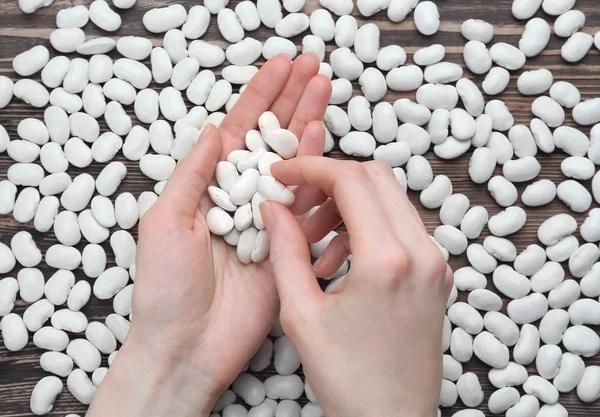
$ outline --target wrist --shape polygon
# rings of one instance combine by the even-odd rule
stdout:
[[[112,365],[104,383],[98,391],[89,416],[96,417],[119,415],[151,417],[163,417],[169,415],[175,415],[179,417],[208,417],[220,393],[211,380],[202,371],[189,366],[182,358],[175,355],[166,357],[150,351],[142,345],[128,339],[119,352]]]

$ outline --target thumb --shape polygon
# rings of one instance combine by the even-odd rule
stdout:
[[[185,157],[178,163],[176,168],[168,180],[159,200],[162,208],[174,214],[178,218],[184,221],[193,220],[201,199],[214,174],[221,150],[221,137],[218,128],[209,123],[202,131],[197,143]]]
[[[301,229],[296,220],[287,208],[279,204],[267,201],[260,204],[261,214],[270,239],[270,257],[277,288],[281,302],[282,312],[291,309],[297,311],[296,306],[304,310],[308,301],[315,301],[322,293],[313,270],[307,241]]]

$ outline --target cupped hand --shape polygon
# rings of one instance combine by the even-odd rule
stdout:
[[[442,330],[446,301],[452,282],[452,274],[438,249],[429,237],[417,214],[389,166],[380,162],[359,163],[306,156],[273,164],[270,172],[287,186],[313,186],[320,190],[309,204],[323,205],[300,226],[293,215],[303,211],[296,205],[289,209],[272,202],[263,204],[262,215],[271,240],[271,259],[281,303],[281,325],[299,353],[306,377],[327,417],[402,416],[435,417],[441,380]],[[323,293],[314,274],[326,275],[336,270],[351,253],[352,258],[351,270],[331,294]],[[313,268],[306,240],[315,243],[343,221],[348,231],[335,237]]]
[[[324,130],[321,122],[331,93],[330,80],[318,74],[319,62],[315,55],[305,53],[292,63],[285,55],[269,60],[254,77],[234,107],[217,128],[211,125],[204,128],[196,146],[180,161],[157,202],[141,220],[136,264],[137,271],[133,297],[133,319],[128,337],[113,366],[127,368],[126,372],[133,373],[130,362],[137,362],[138,367],[147,363],[159,368],[160,376],[149,374],[146,378],[151,386],[163,384],[175,399],[166,415],[198,415],[209,412],[218,395],[232,382],[266,337],[279,311],[279,300],[268,260],[258,264],[244,265],[238,261],[235,248],[227,245],[221,237],[211,236],[204,216],[212,204],[205,192],[213,177],[216,164],[233,150],[243,148],[246,131],[256,127],[259,116],[268,109],[276,114],[282,126],[294,132],[300,140],[299,155],[321,155],[324,144]],[[160,407],[147,407],[145,416],[160,415]],[[119,378],[110,371],[107,378]],[[96,399],[96,410],[102,407]]]

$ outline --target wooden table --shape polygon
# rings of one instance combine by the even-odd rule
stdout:
[[[389,22],[385,13],[379,13],[368,21],[377,22],[382,32],[381,45],[398,44],[405,48],[410,57],[420,47],[436,43],[445,44],[447,52],[446,60],[462,64],[462,48],[465,42],[460,33],[460,25],[468,18],[484,19],[495,25],[496,35],[493,42],[504,41],[517,46],[524,24],[513,19],[510,9],[512,0],[436,0],[440,8],[442,23],[440,31],[433,37],[424,37],[416,32],[412,19],[396,24]],[[2,14],[0,18],[0,73],[16,80],[17,76],[12,70],[12,56],[40,43],[49,47],[48,36],[55,27],[55,14],[62,8],[72,5],[91,3],[83,0],[56,0],[51,7],[40,9],[35,15],[25,15],[17,8],[17,0],[4,0],[2,6]],[[9,352],[0,343],[0,417],[30,416],[29,400],[31,392],[37,381],[45,375],[39,365],[39,357],[43,352],[30,342],[24,350],[16,353]],[[600,93],[600,53],[595,49],[578,65],[568,65],[559,55],[563,40],[553,36],[548,47],[540,56],[528,60],[524,70],[547,68],[553,72],[555,80],[569,80],[581,90],[584,99],[595,97]],[[446,174],[452,179],[455,193],[464,193],[469,197],[472,205],[484,205],[492,216],[502,209],[494,203],[485,185],[473,185],[467,174],[469,154],[453,161],[443,162],[430,153],[429,157],[435,174]],[[551,215],[568,211],[564,204],[557,201],[547,206],[535,209],[527,208],[528,220],[526,226],[512,238],[520,251],[530,244],[536,243],[536,232],[540,224]],[[141,24],[143,14],[152,7],[165,6],[173,2],[163,0],[140,0],[133,9],[121,12],[123,26],[115,35],[136,35],[149,36]],[[520,96],[516,89],[516,80],[521,71],[512,74],[510,88],[498,98],[505,100],[517,123],[528,124],[532,117],[530,106],[533,98]],[[41,234],[35,231],[32,224],[20,225],[10,216],[0,216],[0,241],[7,244],[17,231],[26,230],[32,233],[38,246],[44,251],[55,241],[51,233]],[[24,117],[43,118],[43,112],[14,99],[12,103],[0,112],[0,122],[15,140],[17,123]],[[137,165],[118,156],[127,165],[128,173],[119,190],[132,192],[136,197],[143,191],[152,189],[154,183],[141,174]],[[596,0],[578,0],[576,7],[587,15],[587,25],[583,30],[594,35],[600,28],[600,11]],[[580,402],[575,394],[561,395],[560,402],[567,407],[572,416],[600,415],[600,404],[586,405]],[[550,156],[539,155],[543,168],[539,178],[548,178],[557,183],[565,179],[560,172],[560,162],[566,156],[559,153]],[[69,394],[66,387],[50,415],[63,416],[69,413],[84,414],[86,409]],[[487,397],[480,409],[487,413],[487,400],[494,389],[487,380],[488,367],[475,359],[465,366],[465,370],[478,373]],[[112,303],[93,299],[83,310],[90,320],[101,320],[112,311]],[[439,224],[438,212],[426,210],[418,204],[418,194],[410,191],[410,197],[415,202],[430,234]],[[216,41],[225,46],[218,33],[214,17],[211,26],[204,39]],[[6,172],[12,161],[5,153],[0,158],[0,179],[6,179]],[[84,171],[96,176],[103,166],[98,163],[83,170],[70,168],[69,174],[76,175]],[[85,30],[88,38],[105,35],[89,22]],[[391,102],[402,97],[414,98],[414,93],[404,94],[389,92],[385,99]],[[273,33],[262,28],[250,35],[263,41]],[[466,256],[452,258],[450,264],[455,269],[467,264]],[[308,0],[305,11],[309,12],[318,6],[317,0]],[[22,314],[27,305],[20,300],[15,308],[15,313]],[[188,8],[201,1],[179,0]],[[48,278],[53,271],[44,265],[39,267]],[[444,412],[447,416],[464,407],[458,405]],[[110,263],[114,262],[109,245],[104,243]],[[586,359],[586,364],[600,364],[599,358]],[[337,148],[331,154],[336,157],[345,157]],[[151,36],[155,45],[160,45],[161,37]],[[586,215],[575,215],[580,225]],[[86,279],[79,269],[76,279]],[[473,77],[480,86],[483,77]],[[103,131],[107,127],[102,118],[100,122]],[[573,126],[569,113],[566,123]],[[301,45],[301,37],[297,37],[294,42]],[[274,373],[270,368],[262,377]],[[231,0],[229,7],[236,4],[239,0]],[[355,93],[360,95],[360,91],[355,83]],[[5,276],[16,276],[17,270]],[[523,185],[518,187],[520,193],[525,189]],[[497,167],[496,174],[501,174],[501,169]],[[464,299],[467,294],[461,294],[459,299]],[[361,23],[366,20],[357,15]],[[39,80],[39,73],[33,77]],[[132,113],[132,106],[127,110]]]

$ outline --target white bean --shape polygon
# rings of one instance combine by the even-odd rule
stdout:
[[[299,376],[294,374],[294,375],[285,376],[275,375],[266,379],[264,384],[267,397],[275,400],[282,399],[297,400],[302,394],[304,385]]]
[[[245,373],[241,373],[233,383],[232,386],[233,391],[243,399],[249,406],[257,406],[261,404],[265,398],[265,387],[262,382],[252,375]]]
[[[417,29],[421,34],[428,36],[435,34],[438,30],[440,25],[440,15],[436,4],[430,1],[425,1],[418,4],[414,10],[414,18]]]
[[[366,132],[351,132],[340,139],[339,146],[344,153],[351,156],[366,157],[373,155],[376,147],[376,142],[372,135]]]
[[[501,67],[493,67],[489,72],[482,83],[482,88],[486,94],[491,95],[497,95],[503,92],[507,87],[510,80],[510,73],[505,69]]]
[[[490,42],[494,34],[494,30],[493,26],[489,23],[485,21],[478,19],[467,19],[461,26],[461,33],[466,39],[471,41],[476,40],[481,42],[485,44]]]
[[[44,371],[49,372],[62,377],[67,377],[71,372],[73,368],[73,361],[70,357],[63,353],[57,352],[46,352],[41,355],[40,360],[40,365]]]
[[[417,65],[408,65],[395,68],[388,72],[386,79],[389,88],[395,91],[413,91],[420,87],[423,82],[423,71]]]
[[[15,201],[13,211],[12,209],[13,218],[20,223],[27,223],[32,220],[33,220],[40,200],[40,195],[36,188],[31,187],[27,187],[20,192]]]
[[[146,29],[153,33],[162,33],[181,26],[185,23],[187,17],[187,13],[184,7],[178,3],[170,6],[161,8],[154,8],[145,13],[143,17],[143,23]]]
[[[600,367],[596,366],[587,366],[585,370],[584,374],[580,382],[577,387],[577,395],[581,401],[586,403],[590,403],[594,402],[600,398]]]
[[[438,84],[444,84],[453,82],[458,81],[461,77],[462,79],[463,71],[460,65],[448,62],[440,62],[435,64],[427,66],[424,72],[424,79],[429,83]]]
[[[499,311],[502,307],[503,302],[501,298],[496,294],[489,290],[482,288],[476,288],[469,293],[468,299],[468,303],[474,307],[479,310],[486,311]]]
[[[116,45],[116,41],[111,38],[105,37],[99,37],[86,42],[82,44],[76,49],[79,54],[85,55],[106,54],[110,52],[114,49]],[[117,19],[113,22],[110,22],[111,25],[116,26]]]
[[[589,212],[587,217],[583,223],[580,228],[580,233],[582,237],[585,241],[591,242],[595,242],[600,241],[600,209],[594,208]]]
[[[469,163],[469,175],[475,184],[482,184],[489,180],[493,173],[496,166],[496,156],[491,149],[483,147],[484,148],[478,148],[474,150]],[[488,184],[488,189],[495,189],[498,187]],[[494,177],[499,179],[504,177]],[[514,204],[514,201],[511,203],[507,205]]]
[[[518,299],[527,295],[531,289],[531,284],[527,277],[515,271],[514,269],[507,265],[499,265],[493,274],[493,282],[497,289],[503,294],[512,299]]]
[[[58,103],[70,110],[76,111],[82,107],[78,106],[77,99],[71,97],[75,102],[73,103],[65,97],[61,96],[62,89],[57,89],[53,90],[53,96],[49,94],[46,88],[41,84],[36,81],[28,79],[22,79],[14,83],[13,92],[14,96],[20,99],[26,103],[30,104],[34,107],[39,108],[46,106],[49,100],[51,101],[53,105]]]
[[[459,226],[464,216],[469,208],[470,202],[468,198],[463,194],[453,194],[445,200],[440,210],[440,219],[442,223],[457,227]]]
[[[578,239],[574,236],[569,236],[562,239],[557,243],[553,245],[546,248],[547,257],[551,260],[557,262],[563,262],[570,258],[573,253],[579,248],[579,244]]]
[[[581,61],[587,55],[594,43],[594,39],[592,35],[582,32],[576,32],[570,36],[561,48],[561,55],[567,62],[574,63]]]
[[[524,395],[517,403],[506,411],[506,416],[511,417],[532,417],[536,416],[540,408],[538,399],[532,395]]]
[[[519,341],[519,329],[516,325],[510,318],[503,314],[495,311],[490,311],[484,315],[484,325],[486,329],[503,343],[508,346],[513,346]]]
[[[595,331],[588,327],[581,325],[568,327],[563,336],[563,344],[568,351],[577,355],[581,355],[585,357],[591,357],[597,354],[600,350],[600,336],[597,335]]]
[[[466,363],[472,358],[473,352],[473,337],[460,327],[457,327],[452,331],[450,345],[450,350],[453,357],[458,361],[462,363]],[[449,326],[450,324],[449,320],[448,322]]]
[[[31,234],[25,231],[18,232],[12,237],[10,245],[11,245],[12,254],[16,260],[23,266],[27,268],[37,266],[41,261],[41,253],[36,244]],[[14,262],[11,255],[8,255],[5,270],[10,266],[14,266]]]
[[[119,291],[126,286],[129,279],[129,275],[125,269],[121,267],[113,267],[104,271],[95,281],[93,287],[93,292],[96,297],[100,299],[110,299]]]
[[[32,392],[30,402],[30,407],[33,413],[37,415],[44,415],[49,413],[53,409],[54,403],[57,397],[63,391],[63,384],[60,379],[54,376],[46,376],[37,383]]]
[[[451,253],[449,254],[457,255],[462,254],[467,248],[468,243],[466,238],[462,232],[458,229],[452,226],[446,225],[442,225],[437,227],[434,233],[435,239]]]
[[[526,58],[525,54],[517,48],[507,43],[500,42],[493,45],[490,49],[490,55],[496,64],[509,70],[518,70],[525,64]]]
[[[89,18],[98,27],[109,32],[115,32],[121,25],[121,20],[120,15],[115,12],[111,9],[106,1],[102,0],[95,0],[89,7]]]
[[[91,403],[96,393],[96,388],[83,369],[74,369],[67,379],[67,387],[72,395],[82,404],[87,405]]]
[[[12,66],[16,73],[24,77],[27,77],[39,71],[46,66],[49,60],[49,54],[48,49],[44,46],[38,45],[19,54],[13,59]]]
[[[559,394],[555,387],[551,383],[539,376],[534,375],[529,377],[523,385],[523,390],[528,394],[534,395],[543,402],[547,404],[555,404],[558,400]]]
[[[468,407],[478,407],[483,401],[484,397],[484,393],[481,387],[478,377],[475,373],[470,372],[462,375],[457,383],[457,390],[462,402]]]
[[[521,207],[509,207],[505,210],[490,218],[488,224],[488,228],[493,235],[500,237],[506,236],[517,232],[525,225],[526,219],[526,213]]]
[[[12,80],[6,76],[0,76],[0,108],[6,107],[11,100],[13,96],[13,90],[14,84]]]
[[[91,288],[90,284],[86,281],[78,281],[72,288],[70,292],[68,297],[67,304],[68,308],[74,311],[78,311],[86,305],[89,300],[91,293]]]
[[[522,36],[519,42],[519,48],[526,57],[533,57],[539,55],[546,47],[549,41],[551,32],[549,24],[543,19],[539,18],[535,18],[528,21]]]
[[[600,114],[598,113],[600,110],[600,98],[586,100],[576,105],[573,109],[573,117],[574,121],[580,125],[584,125],[585,126],[594,124],[600,122]]]
[[[514,118],[504,102],[497,100],[491,100],[486,104],[485,109],[485,113],[491,116],[493,121],[493,129],[501,131],[506,131],[510,129],[514,124]]]
[[[441,207],[444,202],[452,193],[452,184],[449,178],[444,175],[438,175],[426,189],[421,192],[420,197],[420,201],[423,206],[429,209],[433,209]]]
[[[544,0],[542,4],[543,11],[548,14],[554,16],[560,15],[566,12],[572,8],[575,4],[575,0]]]
[[[114,336],[108,328],[103,324],[99,322],[90,322],[85,331],[85,335],[89,342],[90,342],[102,353],[107,355],[112,353],[116,350],[117,342]],[[72,345],[75,341],[71,342]]]
[[[573,211],[579,213],[587,211],[591,205],[592,197],[585,187],[579,183],[573,180],[567,180],[558,185],[557,190],[557,196],[562,201]]]

